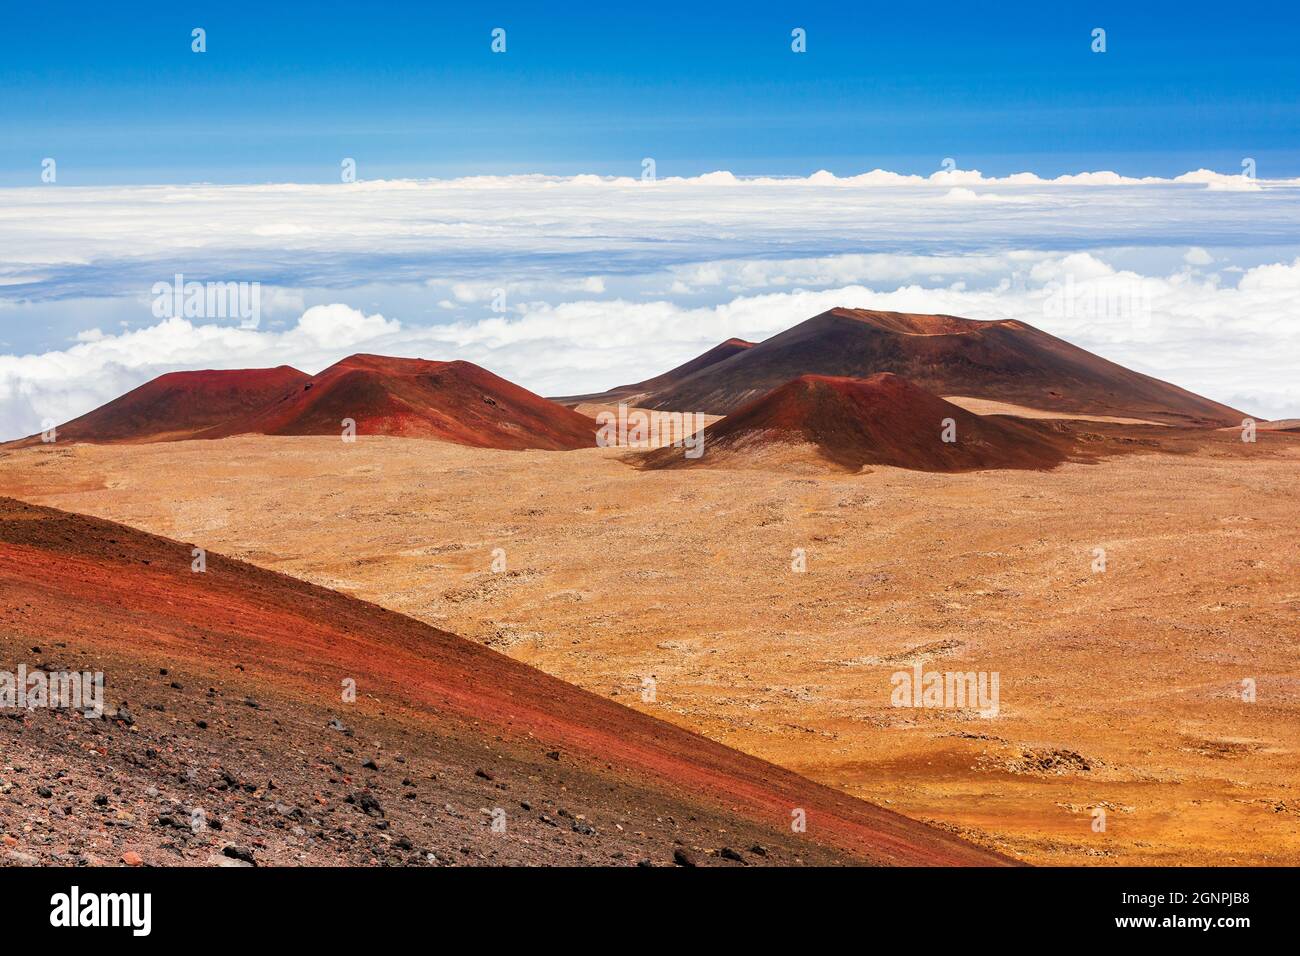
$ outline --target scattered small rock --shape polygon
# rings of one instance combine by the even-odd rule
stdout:
[[[224,856],[233,859],[242,861],[250,865],[257,865],[252,850],[232,844],[228,844],[223,847],[222,852]]]

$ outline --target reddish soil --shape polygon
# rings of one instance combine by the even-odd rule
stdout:
[[[298,435],[341,435],[343,419],[355,420],[357,435],[386,435],[444,440],[481,448],[566,450],[594,446],[596,425],[592,420],[507,381],[469,362],[441,362],[360,354],[342,360],[301,385],[295,394],[249,415],[215,427],[196,437],[219,438],[239,434]]]
[[[690,460],[677,448],[660,448],[646,457],[646,467],[677,467],[735,462],[738,458],[768,460],[771,446],[797,446],[810,449],[831,465],[854,472],[867,464],[936,472],[954,472],[994,468],[1052,468],[1069,458],[1073,443],[1062,423],[1025,421],[1004,416],[978,416],[931,394],[897,375],[882,373],[864,379],[803,375],[740,409],[705,430],[704,456]],[[953,442],[942,441],[946,418],[954,422]]]
[[[1243,413],[1157,379],[1130,370],[1018,321],[979,321],[943,315],[922,315],[834,308],[762,342],[709,365],[638,399],[638,404],[650,408],[726,415],[801,374],[859,377],[890,371],[937,395],[982,398],[1061,413],[1135,417],[1168,424],[1206,426],[1241,424]]]
[[[150,863],[229,863],[232,852],[270,863],[623,862],[995,864],[1007,861],[947,833],[859,800],[568,684],[472,642],[363,601],[209,552],[205,572],[193,572],[191,546],[95,519],[0,498],[0,648],[4,665],[104,671],[112,709],[102,721],[49,710],[0,714],[7,765],[0,784],[1,857],[13,862],[112,862],[131,851]],[[509,808],[506,834],[489,828],[493,807]],[[356,703],[341,703],[340,686],[354,679]],[[791,832],[791,813],[806,812],[807,832]],[[195,809],[202,809],[205,827],[189,827]]]
[[[305,373],[288,366],[266,369],[181,371],[165,374],[56,429],[58,441],[97,443],[126,443],[183,440],[215,425],[264,407],[292,393],[310,378]],[[12,444],[19,446],[41,443],[38,435]]]

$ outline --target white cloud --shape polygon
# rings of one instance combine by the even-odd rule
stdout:
[[[1187,232],[1249,237],[1263,229],[1292,227],[1297,181],[1265,181],[1201,170],[1168,180],[1124,177],[1112,172],[1085,173],[1048,180],[1026,173],[990,178],[975,170],[943,170],[926,177],[877,171],[840,178],[822,170],[806,178],[739,178],[723,172],[687,179],[670,177],[649,183],[625,178],[525,176],[311,185],[8,189],[0,213],[6,256],[0,267],[0,297],[11,300],[59,297],[88,288],[96,295],[134,295],[179,270],[204,280],[241,280],[288,287],[322,284],[406,281],[523,281],[544,273],[578,279],[605,273],[605,264],[727,257],[750,246],[813,240],[834,245],[826,252],[902,251],[908,243],[943,240],[952,251],[978,251],[979,246],[1041,248],[1067,233],[1081,243],[1149,242],[1154,215],[1162,225],[1173,219]],[[1033,207],[992,223],[972,221],[961,211],[918,201],[918,197],[969,200],[978,197]],[[1230,209],[1210,195],[1209,187],[1256,193]],[[976,191],[996,184],[996,194]]]
[[[1173,181],[1177,183],[1203,183],[1211,190],[1244,191],[1261,191],[1262,187],[1256,179],[1240,174],[1233,175],[1221,174],[1204,168],[1177,176]]]
[[[1084,252],[1035,261],[1024,284],[969,289],[961,281],[940,287],[914,283],[883,290],[860,285],[742,295],[713,306],[685,307],[669,301],[580,300],[532,306],[521,315],[433,326],[413,326],[337,303],[307,309],[292,328],[282,332],[249,330],[170,319],[144,329],[87,339],[63,350],[37,355],[0,358],[0,408],[5,411],[5,438],[36,431],[44,419],[67,420],[162,372],[179,368],[296,366],[313,373],[349,353],[363,351],[438,359],[466,358],[544,394],[578,393],[650,377],[733,335],[758,340],[834,306],[946,313],[984,319],[1017,318],[1125,364],[1266,417],[1292,416],[1300,409],[1300,381],[1293,375],[1300,355],[1300,328],[1293,307],[1300,295],[1300,260],[1248,269],[1234,288],[1222,285],[1218,277],[1198,278],[1184,272],[1159,277],[1118,270]],[[1061,308],[1063,291],[1071,300]]]
[[[393,334],[400,330],[400,322],[386,320],[380,315],[366,316],[348,306],[338,303],[311,307],[303,313],[294,332],[321,348],[346,348]]]

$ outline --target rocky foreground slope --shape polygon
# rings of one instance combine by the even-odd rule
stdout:
[[[55,709],[0,710],[0,861],[15,864],[245,865],[250,864],[938,864],[990,864],[1005,860],[942,831],[866,803],[570,685],[459,637],[338,593],[105,521],[0,498],[0,670],[99,671],[105,675],[105,712],[97,719]]]

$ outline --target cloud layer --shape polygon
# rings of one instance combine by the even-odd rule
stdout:
[[[834,305],[1020,319],[1133,367],[1267,417],[1300,416],[1300,237],[1300,183],[1262,181],[1201,171],[1166,182],[1092,173],[1046,181],[1028,174],[994,179],[957,169],[922,178],[877,171],[854,177],[742,180],[727,173],[646,183],[637,180],[538,176],[316,186],[278,185],[6,190],[0,214],[0,374],[0,438],[32,433],[46,420],[65,421],[162,372],[178,368],[295,365],[311,373],[356,350],[471,360],[547,395],[595,390],[653,375],[733,335],[760,339]],[[228,321],[153,317],[148,290],[180,273],[193,280],[260,282],[263,322],[253,330]]]

